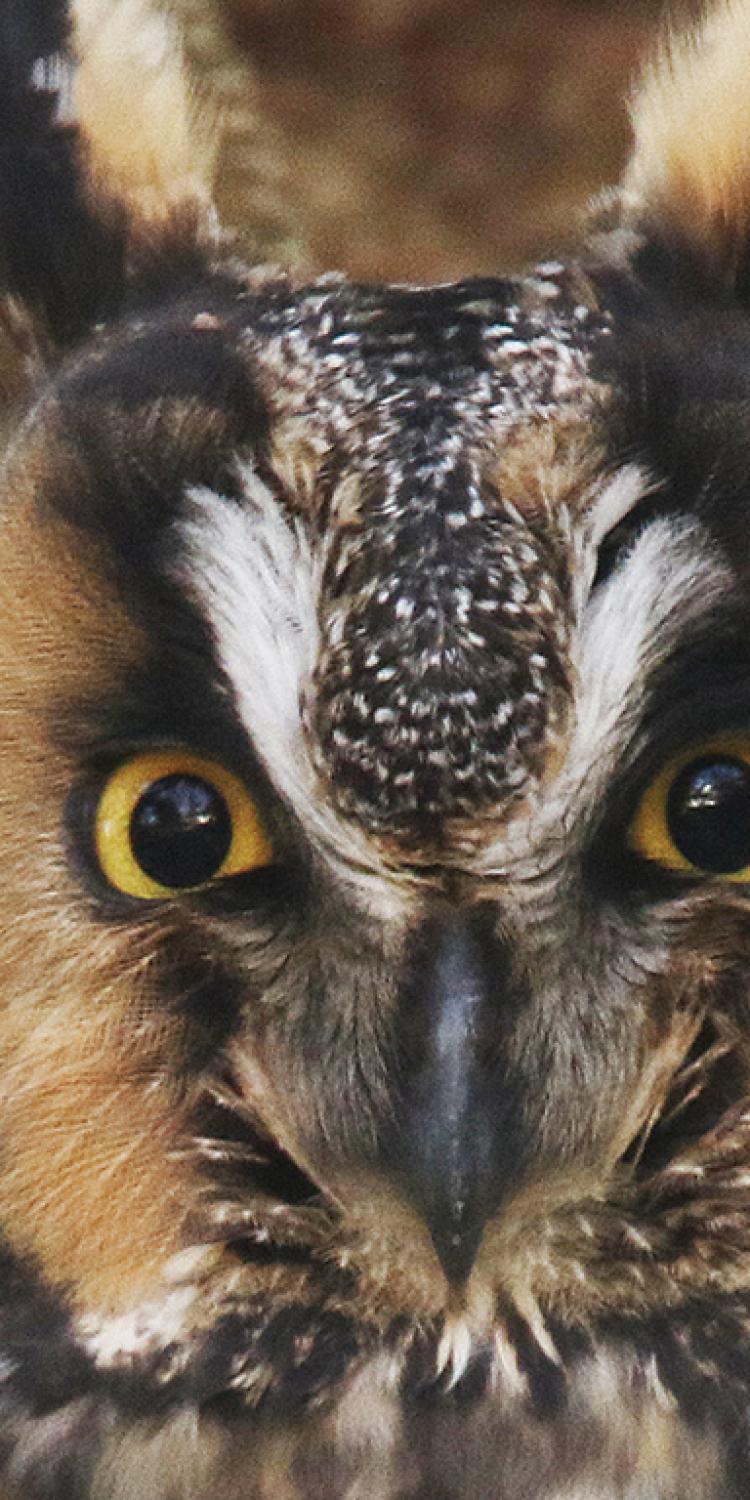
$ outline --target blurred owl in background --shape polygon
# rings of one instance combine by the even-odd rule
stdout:
[[[483,278],[430,287],[360,285],[243,263],[212,205],[213,122],[188,87],[172,18],[140,0],[5,0],[0,17],[0,319],[24,366],[25,393],[10,412],[0,491],[0,1500],[746,1500],[750,1492],[750,2],[725,0],[697,33],[671,42],[635,99],[635,148],[622,185],[598,204],[576,260],[540,264],[523,279]]]

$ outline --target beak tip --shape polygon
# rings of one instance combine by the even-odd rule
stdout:
[[[430,1230],[436,1254],[449,1285],[455,1287],[463,1286],[468,1279],[474,1264],[482,1235],[483,1223],[470,1222],[462,1224],[458,1216],[452,1216],[441,1223],[431,1223]]]

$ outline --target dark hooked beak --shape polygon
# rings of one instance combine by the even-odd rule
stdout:
[[[502,1042],[520,999],[519,986],[512,980],[506,944],[495,934],[496,913],[478,907],[424,923],[411,956],[400,1009],[402,1054],[397,1126],[384,1143],[384,1158],[427,1223],[442,1267],[450,1282],[460,1284],[469,1276],[487,1221],[517,1181],[529,1152],[521,1107],[523,1088],[504,1061]]]

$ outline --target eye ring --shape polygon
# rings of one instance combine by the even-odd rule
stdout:
[[[273,851],[254,802],[241,780],[219,761],[177,747],[135,753],[115,768],[102,789],[94,813],[94,848],[98,864],[110,887],[143,900],[163,899],[204,887],[215,880],[272,864]]]
[[[645,789],[628,829],[627,844],[635,853],[667,869],[742,884],[750,884],[750,735],[732,734],[698,744],[670,759]]]

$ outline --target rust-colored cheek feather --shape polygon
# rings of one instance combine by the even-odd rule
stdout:
[[[750,265],[750,3],[732,0],[667,47],[636,95],[634,157],[571,262],[434,287],[362,286],[266,264],[268,223],[239,212],[259,194],[251,163],[238,183],[239,141],[253,136],[252,110],[225,82],[237,65],[213,7],[128,0],[6,0],[0,12],[0,318],[8,380],[0,493],[0,1500],[725,1500],[750,1496]],[[219,58],[221,103],[196,93],[184,56]]]

